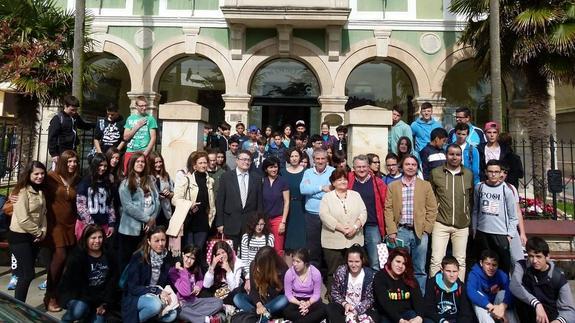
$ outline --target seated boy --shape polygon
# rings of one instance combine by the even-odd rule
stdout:
[[[441,263],[441,271],[427,281],[424,301],[425,305],[425,321],[430,320],[437,323],[471,322],[472,318],[470,303],[465,292],[465,288],[463,283],[459,278],[459,262],[452,256],[445,256]]]
[[[510,287],[513,294],[516,298],[516,306],[519,319],[522,323],[535,322],[544,322],[559,323],[575,322],[575,307],[570,287],[562,271],[548,258],[549,252],[549,247],[545,240],[539,237],[532,237],[527,240],[526,247],[528,256],[526,260],[519,260],[514,267]]]
[[[486,249],[481,253],[479,263],[473,266],[467,278],[467,294],[472,305],[478,320],[481,323],[506,321],[504,322],[515,323],[517,321],[513,312],[509,307],[512,299],[512,295],[509,289],[509,276],[502,270],[498,269],[498,255],[494,250]]]

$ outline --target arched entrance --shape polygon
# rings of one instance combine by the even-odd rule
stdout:
[[[187,56],[172,63],[168,66],[160,77],[159,86],[159,92],[161,95],[160,104],[170,102],[186,100],[196,103],[205,107],[209,110],[209,122],[215,124],[225,119],[223,110],[224,104],[221,95],[225,93],[225,81],[222,73],[216,64],[209,59],[199,56]]]
[[[101,117],[106,115],[106,106],[110,103],[116,104],[119,108],[122,115],[126,117],[130,114],[130,100],[126,94],[131,88],[130,74],[125,64],[117,57],[111,54],[105,53],[90,57],[87,62],[88,70],[92,71],[94,82],[93,87],[85,87],[83,94],[83,116]]]
[[[252,79],[250,89],[252,100],[249,116],[249,124],[261,127],[271,125],[274,130],[280,130],[286,123],[294,126],[296,121],[303,119],[310,130],[318,128],[320,119],[318,98],[320,91],[318,80],[312,71],[304,64],[295,59],[274,59],[263,65],[255,74]]]
[[[405,111],[404,115],[405,121],[409,121],[408,117],[414,114],[414,108],[411,103],[414,95],[414,91],[412,83],[407,73],[400,67],[392,62],[379,60],[373,60],[364,63],[356,67],[350,74],[346,82],[345,89],[345,93],[348,98],[346,105],[346,110],[365,105],[370,105],[390,109],[395,105],[401,106]]]

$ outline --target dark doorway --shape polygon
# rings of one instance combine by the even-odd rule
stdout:
[[[294,130],[295,124],[299,119],[305,121],[306,125],[310,125],[310,111],[309,107],[304,107],[298,106],[294,107],[278,106],[262,106],[262,126],[265,127],[271,125],[273,130],[281,131],[286,123],[292,125],[292,131]]]

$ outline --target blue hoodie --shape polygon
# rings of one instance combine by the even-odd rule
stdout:
[[[466,140],[468,144],[469,143],[475,146],[476,148],[479,144],[487,142],[486,141],[485,135],[483,131],[483,130],[477,127],[470,123],[468,123],[468,125],[470,129],[469,135]],[[456,139],[455,128],[454,128],[449,131],[448,136],[448,144],[455,143],[457,138]]]
[[[471,170],[473,174],[473,186],[477,185],[480,181],[480,172],[479,168],[480,162],[480,158],[478,149],[473,145],[467,143],[462,153],[462,160],[463,166]]]
[[[494,304],[495,298],[497,294],[500,290],[504,290],[505,292],[503,303],[510,305],[512,301],[512,294],[509,288],[509,284],[510,282],[509,277],[503,270],[498,269],[493,277],[488,277],[483,271],[479,263],[477,263],[472,268],[467,278],[466,287],[467,294],[472,304],[485,309],[489,303]]]
[[[414,146],[415,151],[420,152],[430,141],[430,135],[432,130],[436,128],[442,128],[441,124],[432,117],[429,121],[425,121],[420,117],[414,121],[411,125],[411,127],[415,141],[415,148]]]

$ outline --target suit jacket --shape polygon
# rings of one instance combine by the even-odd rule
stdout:
[[[416,178],[414,194],[414,230],[418,238],[421,238],[424,232],[431,234],[437,215],[438,209],[438,205],[432,188],[429,182]],[[398,225],[401,219],[401,213],[403,205],[402,196],[402,180],[398,180],[389,184],[386,197],[385,208],[385,222],[387,235],[397,233],[398,229]]]
[[[216,227],[223,226],[225,235],[240,235],[243,231],[248,215],[258,212],[263,212],[262,181],[262,177],[258,176],[255,172],[249,172],[248,192],[245,207],[242,207],[240,191],[237,177],[236,168],[225,173],[221,176],[216,201],[216,214],[215,223]]]

